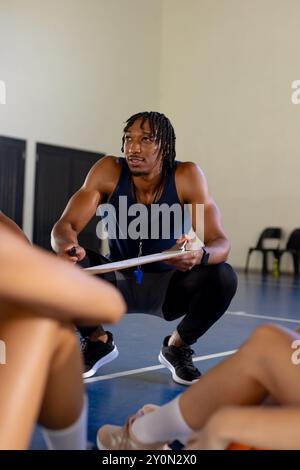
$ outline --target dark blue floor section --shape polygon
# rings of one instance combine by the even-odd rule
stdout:
[[[238,277],[239,281],[238,291],[230,306],[230,311],[235,311],[242,310],[248,313],[264,315],[281,316],[293,319],[300,319],[300,280],[287,275],[283,275],[276,279],[270,275],[264,276],[257,274],[251,274],[247,275],[240,273]]]
[[[243,312],[260,316],[259,318],[247,317],[226,313],[194,346],[196,357],[234,350],[246,339],[256,326],[266,322],[265,316],[270,316],[297,320],[293,323],[278,321],[280,325],[292,328],[299,326],[296,322],[300,322],[300,284],[291,277],[283,276],[278,280],[271,277],[264,278],[258,274],[247,275],[239,274],[239,285],[237,293],[230,307],[229,312]],[[183,391],[185,387],[175,384],[172,380],[169,372],[165,369],[157,369],[116,378],[97,381],[86,385],[89,402],[89,440],[94,443],[98,427],[105,423],[122,424],[128,416],[146,403],[164,404]],[[178,322],[167,322],[159,318],[141,314],[127,315],[118,325],[109,328],[113,333],[120,354],[118,358],[100,369],[98,376],[100,376],[158,365],[158,354],[164,337],[172,332]],[[197,362],[198,367],[203,373],[223,358],[212,358]],[[33,435],[32,448],[37,449],[45,448],[38,428]]]

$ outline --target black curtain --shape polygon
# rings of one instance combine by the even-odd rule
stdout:
[[[89,170],[105,154],[101,153],[97,153],[38,143],[37,148],[36,174],[35,195],[34,226],[33,241],[36,244],[51,251],[50,238],[50,233],[54,224],[60,217],[69,199],[82,185]],[[95,216],[80,235],[79,241],[82,246],[98,252],[100,248],[100,241],[96,236],[96,225],[99,220]]]
[[[23,210],[24,188],[25,153],[26,145],[26,141],[18,139],[0,136],[0,208],[3,212],[17,223],[21,228],[23,223]]]

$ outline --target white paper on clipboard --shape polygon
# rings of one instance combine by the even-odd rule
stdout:
[[[99,274],[103,274],[109,272],[116,271],[142,265],[161,261],[165,261],[172,258],[180,256],[188,252],[198,250],[203,246],[204,246],[202,242],[193,243],[189,243],[189,249],[186,249],[186,241],[182,244],[176,244],[170,249],[159,253],[118,261],[87,268],[83,269],[88,273],[94,275]]]

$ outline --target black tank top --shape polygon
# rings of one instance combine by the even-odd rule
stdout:
[[[177,239],[184,233],[188,232],[191,226],[190,218],[187,211],[183,209],[177,193],[175,181],[175,173],[178,162],[175,161],[172,169],[168,170],[165,179],[161,195],[158,201],[152,204],[142,204],[147,212],[148,231],[148,236],[141,236],[142,240],[142,255],[147,255],[161,252],[170,248],[175,244]],[[131,174],[125,158],[118,158],[121,166],[121,173],[117,184],[108,202],[115,210],[115,217],[116,236],[109,237],[109,259],[112,261],[118,261],[139,256],[139,237],[132,239],[126,230],[137,216],[128,214],[129,208],[136,204],[132,190],[132,181]],[[148,272],[167,271],[174,268],[164,263],[153,263],[143,266],[143,270]],[[159,213],[159,209],[167,209],[176,204],[176,210],[181,210],[181,218],[172,216],[172,211],[170,211],[169,224],[170,230],[165,231],[166,213]],[[124,221],[126,203],[127,201],[127,213]],[[123,220],[119,219],[122,212]]]

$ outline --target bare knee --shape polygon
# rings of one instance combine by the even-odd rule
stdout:
[[[272,324],[265,324],[257,327],[252,335],[253,339],[258,342],[262,342],[264,344],[273,344],[279,341],[283,341],[290,340],[295,333],[289,330],[278,325]]]
[[[8,346],[13,345],[23,336],[33,338],[36,342],[45,343],[46,347],[54,351],[59,343],[63,342],[69,344],[76,345],[76,340],[72,324],[65,324],[58,321],[47,316],[47,312],[39,310],[35,308],[34,310],[28,306],[9,301],[0,300],[1,313],[3,313],[0,324],[1,338],[7,342]]]
[[[274,357],[274,354],[278,354],[281,347],[285,347],[289,345],[294,336],[298,334],[274,324],[265,324],[257,327],[244,344],[241,349],[245,351],[250,355],[254,356],[258,359],[270,356]]]

